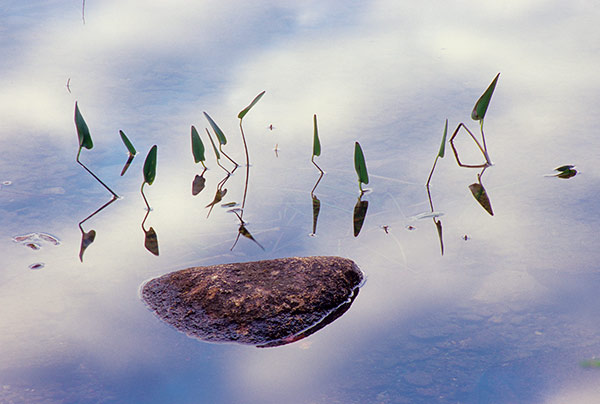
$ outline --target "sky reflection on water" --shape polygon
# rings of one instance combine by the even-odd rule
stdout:
[[[580,367],[580,361],[600,355],[597,234],[600,142],[597,138],[598,9],[591,4],[532,1],[425,3],[374,1],[360,4],[312,1],[286,5],[264,0],[247,5],[208,1],[191,5],[184,1],[145,3],[130,1],[87,2],[85,26],[78,2],[5,2],[0,8],[0,112],[0,182],[12,181],[0,189],[0,254],[5,258],[0,277],[0,402],[179,402],[248,403],[596,402],[599,371]],[[136,292],[143,280],[188,266],[302,255],[340,255],[355,260],[369,279],[347,314],[302,342],[271,349],[204,343],[184,336],[160,322],[142,304]],[[244,120],[252,166],[244,219],[265,252],[245,238],[230,252],[237,230],[236,217],[217,205],[207,220],[206,209],[223,174],[209,156],[205,190],[192,197],[190,184],[202,169],[192,161],[189,125],[206,125],[201,111],[208,111],[229,137],[227,151],[244,161],[236,114],[264,89],[267,93]],[[459,168],[450,153],[438,163],[430,187],[436,210],[442,211],[445,252],[441,257],[437,231],[431,220],[410,219],[430,209],[424,185],[438,147],[446,117],[451,131],[462,121],[475,131],[469,112],[496,73],[501,73],[485,122],[488,149],[495,165],[486,171],[484,183],[495,211],[492,218],[477,204],[468,188],[479,171]],[[89,126],[96,146],[81,153],[83,162],[123,197],[85,223],[98,234],[79,263],[79,222],[111,198],[75,161],[78,143],[72,116],[76,99]],[[157,178],[145,192],[153,209],[146,223],[158,232],[159,258],[144,250],[141,223],[146,212],[139,192],[144,157],[153,143],[158,145]],[[352,161],[354,142],[360,141],[370,174],[369,210],[359,237],[352,237],[352,211],[359,193]],[[311,164],[312,115],[318,113],[322,153],[317,162],[326,173],[315,192],[321,202],[316,238],[312,236],[312,188],[319,174]],[[11,241],[14,236],[43,231],[59,238],[62,244],[35,251]],[[124,178],[119,175],[127,155],[117,130],[124,130],[139,152]],[[242,200],[243,167],[228,181],[225,202]],[[543,177],[561,164],[575,164],[580,173],[569,180]],[[33,271],[27,266],[42,261],[46,267]]]

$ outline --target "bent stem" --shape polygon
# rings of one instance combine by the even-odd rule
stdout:
[[[91,175],[101,184],[116,198],[120,197],[113,191],[102,181],[89,169],[79,160],[82,147],[80,147],[76,158],[77,163],[79,164]]]
[[[146,183],[147,182],[143,182],[141,188],[141,193],[144,201],[147,207],[147,211],[150,212],[151,210],[151,208],[147,200],[143,191],[144,187],[144,186]]]
[[[485,147],[485,138],[482,130],[482,136],[484,143],[484,148],[480,143],[471,131],[467,127],[464,123],[460,123],[454,132],[449,141],[456,159],[460,167],[473,168],[484,168],[492,165],[492,163]],[[474,141],[486,160],[486,162],[482,164],[473,165],[469,164],[464,164],[460,161],[457,150],[453,142],[459,131],[461,127],[465,127],[464,128]]]
[[[317,181],[311,191],[311,195],[313,194],[324,175],[324,171],[317,165],[314,159],[315,156],[313,155],[311,159],[311,161],[315,167],[319,170],[320,174],[320,175]]]
[[[222,144],[219,143],[219,150],[228,160],[234,164],[234,167],[231,172],[232,174],[239,166],[240,165],[236,162],[222,150]]]

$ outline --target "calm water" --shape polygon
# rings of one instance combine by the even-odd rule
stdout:
[[[274,1],[235,2],[143,2],[133,1],[87,1],[83,25],[80,3],[69,1],[4,1],[0,6],[0,239],[0,403],[22,403],[595,403],[600,395],[600,369],[581,364],[600,355],[600,276],[598,240],[600,179],[598,121],[600,13],[593,3],[552,1],[450,2],[304,2],[286,6]],[[211,344],[189,338],[156,319],[138,298],[139,287],[146,279],[189,266],[307,255],[338,255],[356,260],[368,279],[349,311],[324,329],[296,343],[267,350],[232,344]],[[207,208],[224,173],[207,150],[206,190],[193,197],[190,184],[202,166],[194,164],[190,148],[190,125],[208,126],[201,112],[208,111],[229,137],[225,150],[239,162],[245,161],[236,115],[263,89],[266,94],[243,121],[252,160],[244,220],[265,251],[243,238],[232,252],[238,219],[218,204],[207,219]],[[496,214],[488,215],[468,191],[479,170],[458,167],[449,146],[433,174],[431,196],[443,228],[444,256],[433,219],[414,217],[431,211],[425,185],[447,118],[450,132],[462,121],[476,134],[479,125],[469,118],[474,103],[499,71],[500,77],[485,120],[487,146],[494,164],[482,179]],[[78,223],[110,200],[110,194],[75,162],[78,143],[72,115],[76,100],[90,128],[95,147],[81,152],[81,160],[122,197],[82,224],[83,231],[96,230],[96,238],[79,261],[81,234]],[[370,176],[367,217],[359,237],[352,237],[352,214],[359,194],[352,158],[355,140],[362,144]],[[153,144],[159,145],[156,182],[145,190],[152,209],[145,223],[157,232],[160,256],[146,251],[141,225],[146,213],[140,190],[144,157]],[[316,237],[310,237],[313,218],[310,192],[319,174],[311,164],[312,116],[317,113],[323,154],[315,159],[327,173],[314,193],[321,201]],[[224,202],[241,202],[244,185],[243,166],[227,181]],[[124,130],[139,152],[125,176],[118,176],[128,156],[117,131]],[[567,180],[544,176],[563,164],[575,164],[579,174]],[[462,155],[481,159],[463,133],[457,143]],[[17,244],[14,236],[33,236]]]

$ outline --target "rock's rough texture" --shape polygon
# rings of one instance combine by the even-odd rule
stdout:
[[[142,288],[142,297],[148,306],[163,320],[189,335],[208,341],[233,341],[263,346],[275,346],[295,341],[309,335],[337,318],[347,310],[358,292],[358,288],[363,278],[362,273],[353,261],[344,258],[321,256],[317,257],[289,258],[201,267],[194,267],[170,273],[147,282]]]

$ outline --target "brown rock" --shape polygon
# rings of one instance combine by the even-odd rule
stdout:
[[[142,298],[158,317],[186,334],[208,341],[232,341],[263,346],[276,346],[292,342],[311,334],[342,315],[349,307],[358,293],[358,288],[363,278],[362,273],[353,261],[344,258],[319,256],[302,258],[298,257],[190,268],[170,273],[147,282],[142,288]]]

